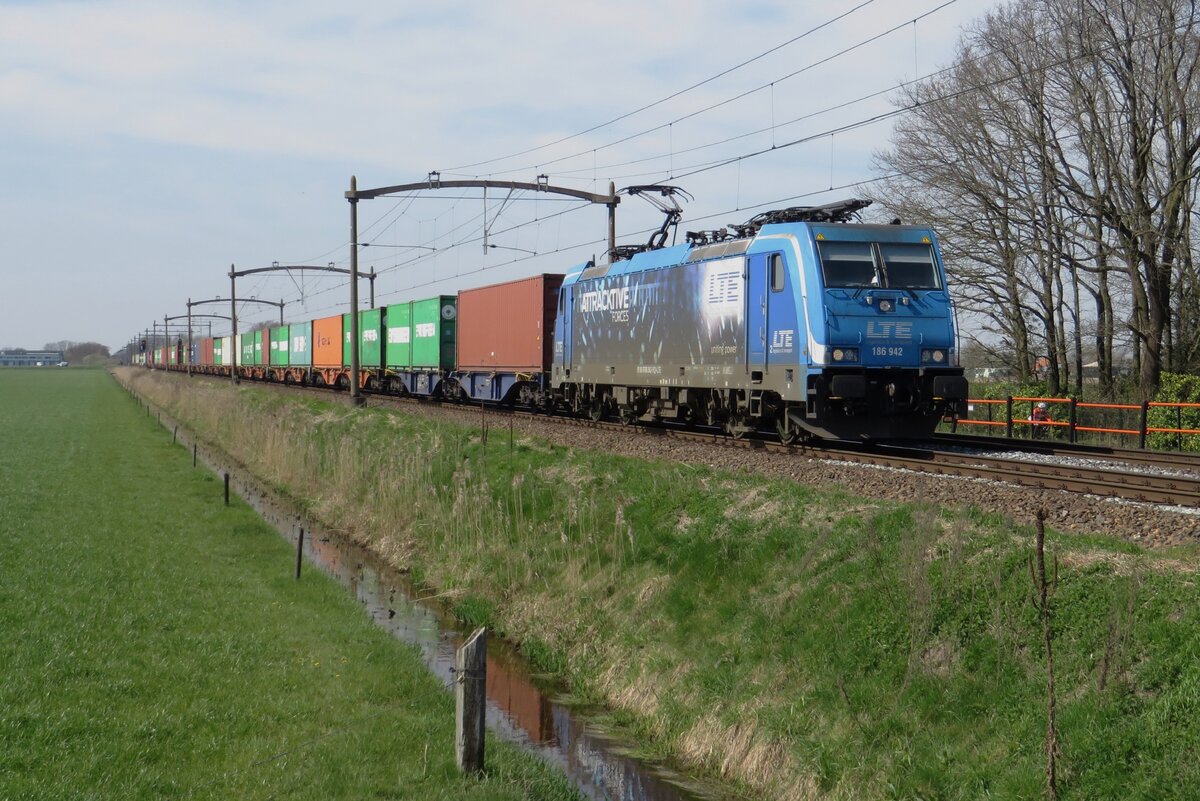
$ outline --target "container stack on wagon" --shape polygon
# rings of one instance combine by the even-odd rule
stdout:
[[[385,388],[390,391],[418,396],[438,395],[442,389],[442,378],[454,368],[457,337],[457,297],[441,295],[433,298],[390,305],[384,310],[384,354],[386,381]]]
[[[308,380],[312,363],[312,322],[293,323],[288,326],[289,343],[288,348],[288,368],[284,380],[289,383],[303,383]]]
[[[453,388],[446,393],[458,399],[489,401],[517,402],[527,405],[541,405],[549,389],[548,376],[553,357],[553,335],[559,291],[565,277],[560,274],[543,274],[528,278],[459,292],[458,298],[457,357]]]

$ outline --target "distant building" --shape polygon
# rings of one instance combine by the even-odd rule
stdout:
[[[64,351],[31,350],[13,349],[11,350],[0,350],[0,367],[16,367],[65,366]]]

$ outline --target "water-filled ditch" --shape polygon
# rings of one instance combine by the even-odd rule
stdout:
[[[487,723],[494,732],[560,767],[587,798],[606,801],[701,801],[706,795],[670,770],[632,758],[627,744],[606,734],[587,721],[587,711],[561,701],[558,691],[535,678],[526,661],[505,641],[489,637],[487,652]],[[397,638],[418,647],[427,666],[450,689],[454,679],[455,652],[470,632],[432,602],[418,598],[405,576],[371,552],[330,533],[315,529],[285,502],[265,494],[251,482],[234,475],[232,488],[287,540],[295,543],[303,526],[305,570],[314,565],[343,584],[364,607],[376,624]]]

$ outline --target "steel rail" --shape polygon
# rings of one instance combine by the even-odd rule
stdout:
[[[1027,440],[960,434],[935,434],[930,440],[939,445],[956,445],[1043,454],[1049,456],[1070,456],[1082,458],[1166,467],[1174,469],[1200,471],[1200,454],[1172,451],[1158,451],[1040,440]]]
[[[808,443],[788,446],[762,437],[748,436],[735,439],[716,429],[698,430],[672,426],[652,426],[552,415],[539,412],[470,403],[452,403],[428,398],[404,397],[365,391],[375,399],[396,408],[415,403],[463,411],[478,412],[494,417],[513,417],[545,419],[557,424],[651,437],[655,436],[739,450],[755,451],[900,470],[930,475],[984,480],[1034,489],[1079,493],[1138,502],[1200,509],[1200,478],[1144,472],[1113,470],[929,449],[920,449],[907,445],[868,445],[845,442]],[[326,391],[331,388],[262,381],[262,385],[280,390]]]

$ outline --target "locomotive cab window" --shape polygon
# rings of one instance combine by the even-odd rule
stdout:
[[[822,241],[818,243],[824,283],[827,288],[845,288],[879,286],[879,279],[871,243],[863,242],[844,242]]]
[[[879,247],[883,262],[887,286],[905,289],[940,289],[939,277],[931,246],[927,244],[909,243],[881,243]]]
[[[770,268],[770,284],[772,292],[782,292],[785,287],[785,271],[784,262],[782,254],[777,253],[771,255]]]

